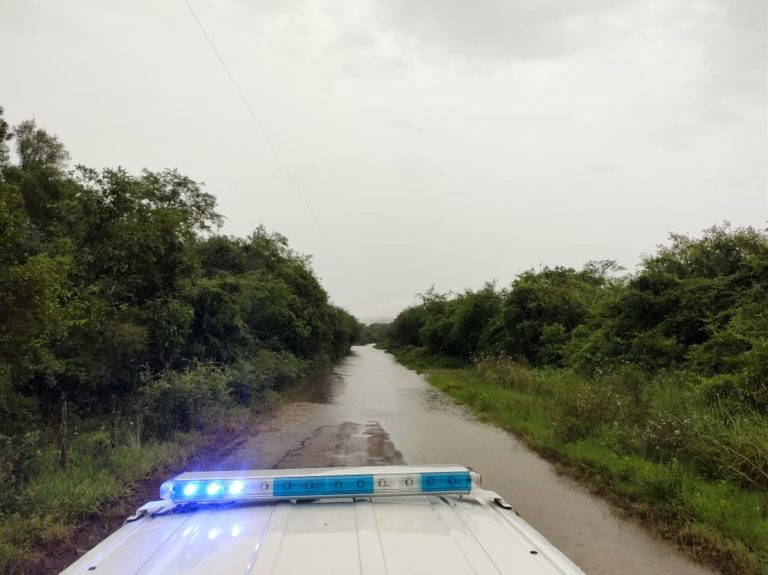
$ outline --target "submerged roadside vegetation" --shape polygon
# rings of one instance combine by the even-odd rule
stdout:
[[[378,339],[407,366],[426,372],[430,382],[489,420],[523,437],[530,445],[552,459],[691,554],[731,574],[768,574],[768,236],[763,232],[726,226],[709,229],[699,238],[673,234],[670,246],[644,258],[636,274],[626,275],[612,262],[591,262],[581,270],[560,267],[524,272],[505,290],[488,283],[482,290],[443,295],[432,289],[421,296],[421,303],[402,311]]]
[[[120,168],[97,170],[80,166],[68,171],[68,153],[60,141],[28,120],[12,128],[3,119],[0,107],[0,573],[46,572],[46,551],[69,544],[80,520],[98,512],[105,503],[126,495],[148,474],[178,468],[197,452],[241,429],[292,383],[328,367],[347,352],[361,329],[354,317],[332,304],[313,272],[308,258],[291,250],[285,237],[258,227],[246,239],[216,234],[221,221],[213,196],[203,191],[199,184],[173,170],[132,175]]]

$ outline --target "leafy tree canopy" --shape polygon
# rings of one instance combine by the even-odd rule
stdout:
[[[29,120],[11,128],[3,119],[0,107],[0,365],[7,393],[17,393],[49,407],[64,397],[104,410],[114,398],[130,395],[153,373],[190,366],[197,362],[234,363],[268,350],[323,364],[345,354],[358,335],[359,325],[350,314],[332,305],[311,268],[309,258],[291,250],[285,237],[259,226],[247,239],[216,234],[223,219],[216,211],[216,199],[193,180],[173,169],[132,174],[121,168],[97,170],[80,165],[67,173],[69,155],[61,141]],[[8,141],[15,144],[16,162],[10,156]]]

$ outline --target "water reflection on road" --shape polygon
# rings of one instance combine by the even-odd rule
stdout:
[[[703,574],[712,572],[689,561],[673,548],[657,541],[644,529],[615,515],[610,506],[570,480],[557,474],[551,465],[530,451],[512,436],[481,421],[424,381],[423,377],[397,364],[392,356],[371,347],[355,347],[351,355],[337,366],[331,374],[307,384],[301,392],[301,401],[289,402],[272,417],[262,423],[258,433],[245,439],[232,454],[221,461],[221,468],[281,468],[391,464],[458,463],[468,465],[481,472],[484,487],[496,491],[509,500],[520,514],[589,574]]]

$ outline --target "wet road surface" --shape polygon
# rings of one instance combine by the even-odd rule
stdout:
[[[313,382],[305,388],[301,401],[287,403],[274,415],[261,423],[255,435],[241,439],[231,453],[218,464],[219,469],[289,468],[400,464],[460,463],[472,467],[481,473],[484,487],[498,492],[530,523],[590,575],[635,574],[683,575],[710,574],[715,572],[691,562],[674,548],[656,540],[643,528],[621,518],[608,504],[568,478],[557,474],[553,466],[529,450],[511,435],[479,420],[467,410],[428,384],[423,377],[397,364],[392,356],[371,347],[355,347],[352,354],[338,365],[332,373]]]

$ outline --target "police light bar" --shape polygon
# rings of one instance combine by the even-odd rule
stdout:
[[[394,495],[443,494],[469,494],[473,487],[480,487],[480,475],[468,468],[457,465],[432,465],[428,466],[382,466],[280,470],[190,472],[181,474],[163,483],[160,489],[160,498],[176,503],[215,503],[246,501],[264,501]]]

